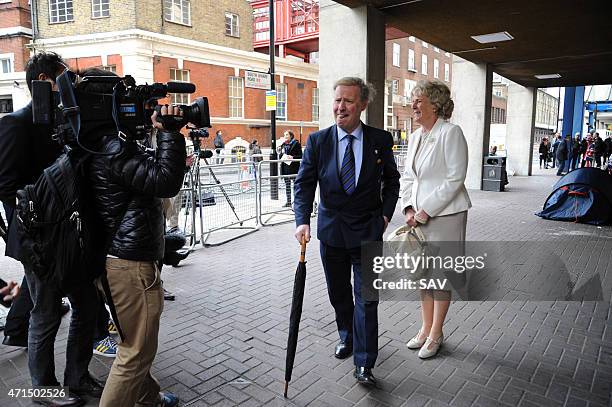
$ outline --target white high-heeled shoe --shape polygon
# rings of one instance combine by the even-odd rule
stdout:
[[[409,349],[417,349],[421,348],[426,341],[427,337],[420,339],[419,338],[421,335],[421,330],[419,330],[417,334],[412,338],[410,339],[406,345]]]
[[[428,336],[424,345],[420,349],[418,353],[418,357],[422,359],[426,359],[435,356],[438,352],[443,342],[444,337],[442,333],[437,339],[433,339]]]

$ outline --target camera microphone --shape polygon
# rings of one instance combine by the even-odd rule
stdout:
[[[167,86],[167,90],[166,88],[167,93],[194,93],[196,89],[195,85],[191,83],[181,82],[168,82],[166,86]]]

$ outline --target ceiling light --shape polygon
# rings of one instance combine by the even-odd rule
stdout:
[[[552,79],[561,78],[561,75],[557,73],[553,73],[555,74],[547,74],[533,75],[538,79]]]
[[[501,32],[480,35],[472,36],[470,37],[478,42],[483,44],[496,42],[507,41],[514,39],[514,37],[505,31]]]

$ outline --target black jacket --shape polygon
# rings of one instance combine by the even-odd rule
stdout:
[[[186,156],[185,141],[181,134],[161,131],[157,133],[157,149],[154,157],[135,143],[124,143],[114,135],[102,137],[101,148],[104,153],[117,152],[122,148],[121,153],[109,156],[93,155],[88,165],[88,176],[90,180],[90,192],[100,222],[104,225],[107,240],[110,244],[108,254],[124,259],[138,261],[153,261],[162,260],[164,253],[164,221],[161,198],[168,198],[176,196],[182,186]]]
[[[566,160],[568,157],[568,152],[567,141],[563,140],[558,146],[556,153],[556,158],[561,161]]]
[[[6,249],[6,255],[19,260],[18,256],[19,242],[12,216],[15,206],[16,191],[27,185],[35,183],[45,168],[52,164],[62,152],[61,145],[52,139],[52,129],[48,126],[34,125],[32,121],[32,107],[30,103],[26,107],[0,118],[0,197],[6,212],[8,225],[8,239]]]
[[[302,159],[302,148],[299,142],[295,139],[288,143],[282,143],[280,150],[281,158],[283,154],[290,155],[295,159]],[[286,175],[297,174],[300,166],[300,162],[295,161],[288,164],[282,163],[281,166],[281,174]]]

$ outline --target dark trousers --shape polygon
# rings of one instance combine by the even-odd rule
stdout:
[[[93,341],[99,341],[109,336],[108,327],[108,323],[110,319],[109,313],[105,305],[105,302],[103,298],[103,294],[98,290],[99,301],[98,302],[98,308],[96,317],[96,321],[94,329],[93,337]]]
[[[61,320],[61,305],[62,293],[53,283],[43,282],[32,272],[26,269],[26,276],[34,306],[31,312],[28,342],[28,364],[33,386],[55,386],[59,384],[55,376],[54,345],[56,336]],[[98,295],[93,283],[84,286],[68,296],[72,306],[72,312],[66,351],[66,364],[64,376],[64,386],[73,387],[78,387],[81,381],[88,373],[88,366],[92,356],[93,333],[96,317],[96,308],[98,304]]]
[[[377,313],[378,301],[365,301],[362,296],[361,287],[362,280],[361,269],[361,251],[360,247],[349,249],[332,247],[321,242],[320,248],[322,261],[325,273],[330,301],[334,308],[339,336],[342,341],[352,342],[354,362],[356,366],[372,368],[375,364],[378,353],[378,318]],[[351,286],[351,267],[353,271],[354,287]],[[353,303],[353,291],[355,298]]]
[[[27,339],[28,335],[28,329],[31,310],[33,306],[26,277],[24,277],[21,285],[21,289],[19,294],[13,301],[7,316],[4,332],[5,336],[9,336],[17,338],[22,338]]]

